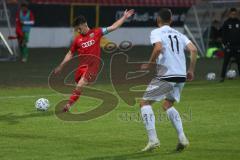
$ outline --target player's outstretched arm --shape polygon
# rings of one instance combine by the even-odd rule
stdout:
[[[122,25],[125,21],[127,19],[133,15],[134,14],[134,10],[132,9],[130,10],[125,10],[125,11],[122,17],[110,26],[108,28],[107,26],[107,31],[110,32],[111,32],[117,29],[121,26],[122,26]]]
[[[152,64],[156,63],[156,60],[161,52],[162,48],[162,44],[160,42],[156,42],[154,45],[154,46],[151,56],[149,60],[149,63],[147,64],[143,64],[141,67],[141,69],[149,69],[150,68]]]
[[[190,64],[188,69],[187,78],[188,81],[192,81],[194,78],[194,72],[197,59],[197,50],[196,46],[192,43],[190,43],[187,45],[187,49],[190,53]]]
[[[71,60],[73,56],[72,52],[70,50],[66,55],[65,57],[58,67],[55,68],[54,73],[56,74],[60,73],[65,64]]]

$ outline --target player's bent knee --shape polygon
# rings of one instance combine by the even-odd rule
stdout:
[[[162,106],[165,111],[172,107],[174,102],[169,100],[165,100],[163,104],[163,106]]]
[[[149,102],[145,100],[141,100],[140,103],[140,108],[144,106],[145,105],[149,105]]]
[[[82,88],[88,84],[87,80],[86,80],[83,78],[81,78],[77,84],[76,89],[80,91]]]

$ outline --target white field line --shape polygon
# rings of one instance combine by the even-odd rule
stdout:
[[[182,90],[209,90],[222,89],[240,89],[240,86],[236,86],[228,87],[220,86],[218,87],[213,87],[205,88],[199,87],[189,88],[185,88]]]
[[[43,95],[45,94],[34,95],[30,95],[14,96],[2,96],[1,95],[0,100],[3,99],[17,99],[32,98],[48,97],[62,96],[66,96],[68,94],[64,94],[57,93],[53,94],[47,94]],[[223,87],[219,87],[211,88],[213,87],[207,88],[199,88],[201,87],[197,88],[198,87],[194,88],[186,88],[183,90],[208,90],[223,89],[240,89],[240,86],[232,87],[225,87],[221,86]],[[143,90],[136,90],[139,91],[145,91]]]
[[[189,91],[196,90],[208,90],[223,89],[240,89],[240,86],[230,87],[226,87],[222,86],[220,87],[216,87],[212,88],[214,87],[204,88],[200,87],[188,88],[183,88],[183,93],[184,91],[185,90]],[[131,89],[131,91],[146,91],[143,89]]]
[[[47,94],[43,95],[45,94],[39,95],[30,95],[16,96],[4,96],[0,97],[0,101],[2,99],[19,99],[30,98],[34,98],[47,97],[51,97],[60,96],[62,95],[58,94],[54,93],[56,94]]]

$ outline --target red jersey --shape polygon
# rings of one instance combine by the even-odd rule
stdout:
[[[100,57],[100,42],[102,35],[103,37],[102,29],[100,28],[95,28],[97,29],[93,29],[89,30],[87,34],[83,35],[81,34],[77,36],[72,44],[71,49],[70,49],[73,54],[77,51],[78,53],[78,55],[87,54],[96,55],[94,56]]]
[[[73,55],[76,51],[78,54],[80,63],[78,68],[76,72],[75,73],[75,81],[78,82],[83,75],[89,82],[94,81],[97,76],[101,60],[100,59],[101,54],[100,41],[103,34],[102,28],[96,28],[88,31],[88,33],[84,35],[81,34],[76,37],[73,42],[70,49]]]

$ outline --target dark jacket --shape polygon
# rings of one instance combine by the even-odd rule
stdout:
[[[221,31],[221,35],[223,42],[226,47],[239,47],[240,45],[240,19],[239,21],[236,17],[235,19],[230,18],[226,20],[220,30]]]

